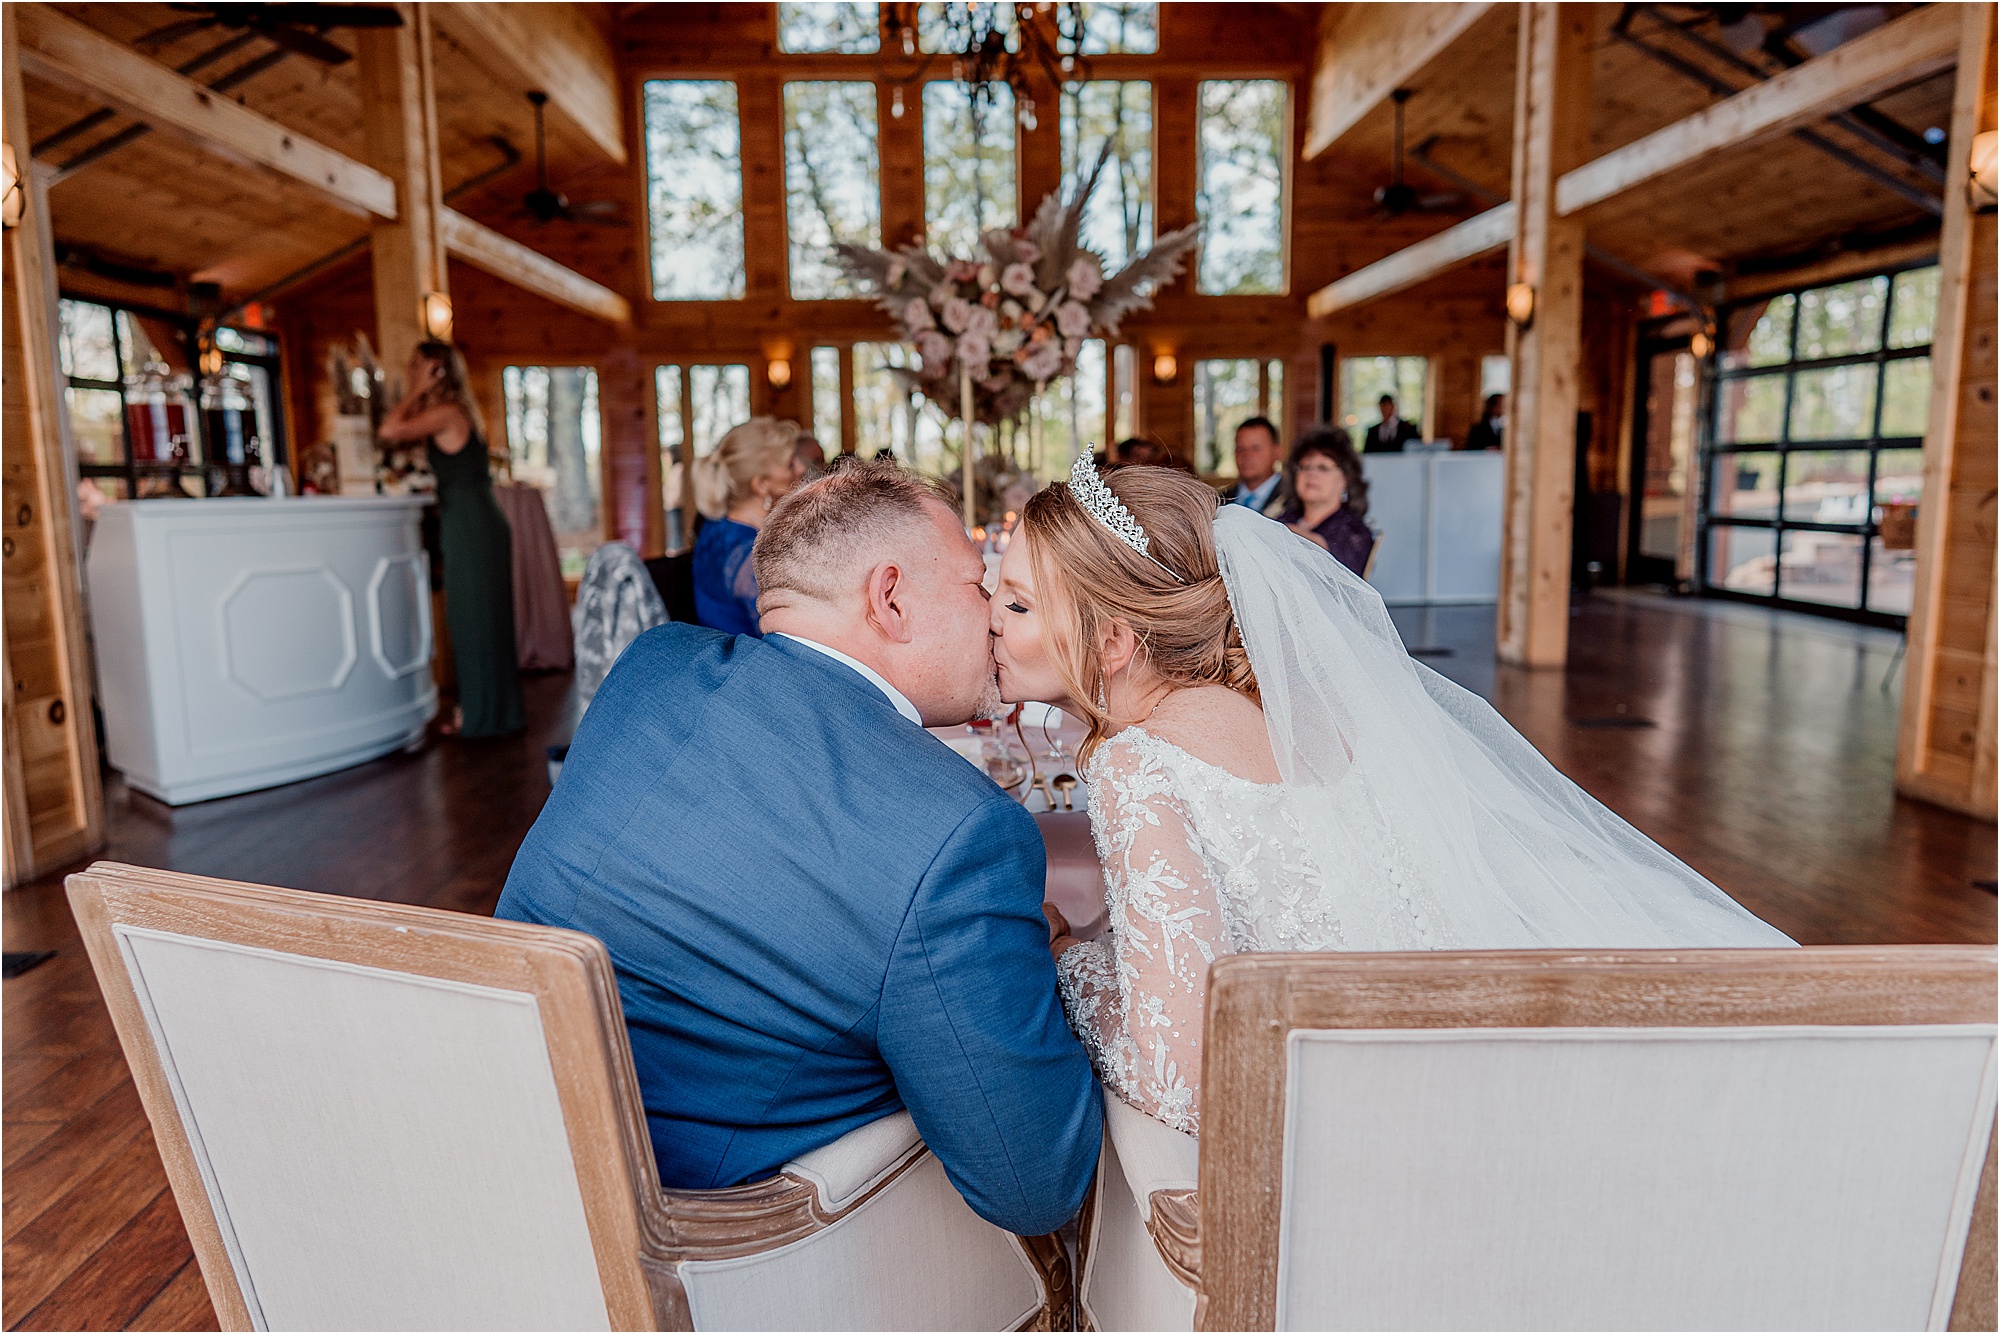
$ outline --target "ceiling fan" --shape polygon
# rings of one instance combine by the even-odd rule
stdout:
[[[1378,219],[1392,219],[1410,213],[1444,212],[1458,209],[1463,205],[1465,197],[1462,192],[1450,191],[1425,195],[1405,183],[1404,174],[1405,146],[1405,105],[1414,94],[1411,89],[1397,89],[1391,95],[1394,108],[1394,152],[1391,182],[1375,191],[1374,198],[1377,208],[1374,216]]]
[[[171,9],[202,16],[166,26],[145,35],[145,46],[163,46],[196,32],[218,27],[259,36],[278,46],[329,65],[341,65],[352,58],[349,52],[325,38],[323,34],[335,28],[393,28],[402,26],[401,14],[392,6],[332,3],[173,3]]]
[[[536,187],[525,195],[522,202],[523,213],[540,225],[557,220],[619,226],[626,225],[617,215],[619,204],[612,200],[595,200],[572,205],[565,195],[551,188],[548,177],[545,136],[545,110],[549,96],[541,91],[531,91],[526,95],[534,110],[535,134]]]

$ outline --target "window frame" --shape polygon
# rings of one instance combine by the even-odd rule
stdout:
[[[1926,436],[1882,435],[1886,377],[1890,363],[1932,357],[1934,341],[1896,349],[1888,346],[1898,276],[1938,266],[1935,256],[1837,279],[1787,287],[1717,307],[1717,327],[1722,328],[1739,311],[1793,297],[1786,361],[1765,365],[1724,368],[1719,345],[1701,362],[1697,416],[1699,435],[1697,486],[1696,583],[1703,595],[1750,602],[1900,629],[1907,623],[1907,613],[1882,611],[1870,605],[1875,544],[1881,533],[1874,499],[1884,450],[1923,449]],[[1800,298],[1805,293],[1870,281],[1886,278],[1888,291],[1880,313],[1874,350],[1813,358],[1799,358]],[[1792,441],[1792,411],[1799,374],[1854,365],[1873,365],[1875,380],[1869,435]],[[1792,455],[1861,452],[1868,453],[1862,518],[1857,524],[1787,518],[1784,509]],[[1816,532],[1856,536],[1860,541],[1859,588],[1855,607],[1786,596],[1782,558],[1787,533]],[[1784,376],[1783,408],[1777,438],[1760,442],[1720,442],[1724,387],[1740,380]],[[1770,519],[1715,514],[1715,476],[1728,458],[1744,455],[1775,455],[1778,462],[1776,504]],[[1723,587],[1712,569],[1713,536],[1721,529],[1771,532],[1775,567],[1769,594]]]

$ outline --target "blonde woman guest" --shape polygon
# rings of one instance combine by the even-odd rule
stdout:
[[[442,729],[472,739],[510,734],[525,727],[513,614],[511,529],[492,492],[482,420],[461,354],[449,343],[433,340],[420,343],[408,363],[408,395],[385,417],[378,434],[389,443],[426,441],[429,464],[436,477],[447,615],[459,692],[457,716]]]
[[[1235,952],[1767,946],[1792,943],[1572,785],[1485,703],[1409,658],[1375,590],[1290,529],[1167,469],[1132,465],[1100,478],[1087,459],[1025,505],[990,605],[1001,698],[1050,702],[1086,722],[1081,758],[1105,884],[1109,938],[1052,941],[1066,1011],[1104,1081],[1125,1101],[1184,1133],[1199,1134],[1205,1001],[1210,963]]]
[[[731,429],[710,454],[694,463],[692,473],[696,506],[704,520],[694,546],[692,571],[696,617],[701,625],[735,634],[759,635],[758,589],[750,556],[755,538],[775,503],[800,483],[806,472],[794,449],[801,430],[792,422],[762,416]]]

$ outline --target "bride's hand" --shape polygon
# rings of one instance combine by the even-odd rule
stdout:
[[[1072,947],[1083,943],[1073,936],[1064,932],[1052,940],[1050,947],[1052,957],[1059,960],[1063,953]]]
[[[1069,936],[1070,926],[1061,910],[1052,902],[1045,901],[1043,908],[1045,918],[1048,924],[1052,943],[1061,938]]]

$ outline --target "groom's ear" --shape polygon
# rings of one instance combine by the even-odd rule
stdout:
[[[869,570],[864,589],[866,619],[887,638],[894,642],[907,644],[914,638],[911,598],[912,586],[903,569],[894,563],[886,562]]]

